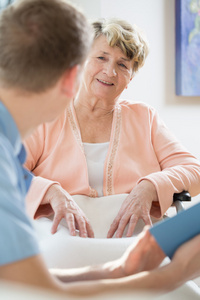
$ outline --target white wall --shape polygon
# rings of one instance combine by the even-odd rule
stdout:
[[[145,102],[153,106],[157,109],[167,125],[183,144],[195,155],[200,159],[200,97],[179,97],[175,95],[175,0],[73,0],[72,2],[77,3],[85,13],[89,19],[94,19],[102,17],[119,17],[127,20],[133,24],[135,23],[144,30],[150,43],[150,52],[145,65],[139,72],[131,83],[128,89],[121,96],[132,100]]]

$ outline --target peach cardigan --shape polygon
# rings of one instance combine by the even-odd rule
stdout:
[[[161,213],[162,216],[172,203],[173,194],[185,190],[189,191],[193,197],[200,192],[200,164],[197,159],[186,150],[175,138],[169,131],[159,117],[156,111],[151,107],[142,103],[131,103],[127,101],[119,101],[115,107],[109,148],[104,167],[104,176],[103,191],[104,195],[130,193],[136,184],[145,179],[150,181],[155,185],[158,195]],[[58,119],[51,123],[41,125],[24,143],[28,153],[27,161],[25,166],[34,173],[36,177],[34,179],[27,197],[27,209],[29,214],[35,218],[52,213],[51,209],[49,205],[44,205],[43,197],[49,187],[56,182],[60,184],[69,194],[74,195],[82,194],[92,197],[98,197],[97,192],[89,186],[86,160],[85,156],[79,128],[73,103],[66,110]]]

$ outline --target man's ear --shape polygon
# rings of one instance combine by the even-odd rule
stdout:
[[[62,92],[64,92],[68,98],[72,98],[75,94],[77,90],[78,82],[78,75],[79,69],[80,69],[78,65],[75,65],[64,73],[62,81]]]

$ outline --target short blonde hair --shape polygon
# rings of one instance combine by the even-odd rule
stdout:
[[[100,36],[103,35],[107,38],[108,44],[112,47],[116,46],[120,48],[125,55],[129,58],[134,60],[134,72],[137,72],[139,68],[143,66],[146,58],[149,52],[149,45],[143,32],[135,25],[132,26],[131,24],[124,20],[114,18],[110,19],[101,19],[92,23],[94,31],[94,39],[96,39]]]

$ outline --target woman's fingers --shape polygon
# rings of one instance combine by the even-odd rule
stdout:
[[[147,180],[142,180],[139,184],[135,186],[131,192],[124,201],[119,211],[117,216],[112,223],[107,236],[109,239],[115,235],[115,237],[122,237],[128,224],[128,228],[126,236],[128,237],[132,236],[137,223],[139,219],[142,219],[146,225],[152,225],[150,216],[150,212],[152,205],[152,201],[158,201],[157,191],[152,183]]]
[[[70,194],[69,194],[58,185],[54,183],[48,190],[45,196],[46,198],[46,202],[50,203],[51,207],[54,212],[54,217],[52,226],[51,230],[52,234],[55,234],[62,219],[66,220],[69,230],[70,235],[75,236],[76,234],[76,230],[79,230],[79,235],[82,237],[94,237],[94,233],[92,229],[91,225],[89,221],[86,217],[84,213],[79,207],[73,199]]]
[[[116,238],[120,238],[122,237],[126,227],[129,222],[130,218],[130,215],[128,214],[124,214],[121,219],[120,221],[117,229],[115,235]]]
[[[71,212],[62,213],[55,213],[51,230],[51,233],[54,234],[57,232],[58,227],[60,223],[63,218],[66,220],[68,227],[70,235],[75,236],[76,234],[76,230],[79,230],[79,236],[84,238],[87,237],[94,238],[94,233],[91,225],[85,216],[81,215],[80,213],[76,211],[75,213]]]
[[[69,229],[71,235],[74,236],[76,235],[76,230],[80,231],[79,232],[79,236],[84,238],[88,237],[90,238],[94,238],[94,233],[91,225],[86,217],[80,214],[74,213],[67,213],[66,216],[66,221],[68,225]]]
[[[144,215],[143,214],[142,218],[146,226],[147,225],[152,226],[152,221],[149,213],[148,213]]]
[[[55,234],[57,231],[58,226],[63,217],[63,216],[59,214],[55,214],[54,217],[52,226],[51,231],[52,234]]]
[[[70,235],[75,236],[76,234],[75,219],[73,213],[66,213],[66,214],[65,218],[69,229]]]
[[[130,237],[132,236],[136,226],[139,219],[143,219],[145,225],[149,225],[152,226],[152,222],[149,213],[144,214],[140,216],[141,215],[134,214],[130,215],[130,213],[124,213],[124,215],[120,216],[119,215],[114,219],[113,223],[112,223],[107,235],[107,238],[110,238],[114,236],[114,234],[116,238],[121,238],[123,235],[127,225],[128,225],[127,234],[126,232],[126,237]]]
[[[88,237],[90,238],[94,238],[94,232],[90,223],[89,222],[88,220],[86,223],[87,233],[88,231]]]
[[[140,216],[142,217],[135,216],[137,215],[132,215],[129,221],[128,229],[127,232],[126,236],[129,237],[131,237],[133,234],[136,226],[139,219],[143,219],[143,220],[146,226],[147,225],[152,226],[152,222],[149,214],[148,213],[144,215]]]
[[[107,237],[108,238],[112,238],[116,231],[117,230],[120,219],[118,216],[117,216],[112,223],[108,232]]]
[[[88,237],[88,232],[87,232],[85,219],[81,216],[80,215],[76,215],[76,221],[78,226],[79,232],[79,236],[84,238]]]
[[[128,229],[127,232],[126,236],[129,237],[131,237],[132,236],[136,225],[138,221],[138,216],[134,215],[132,215],[129,221]]]
[[[116,238],[121,238],[123,235],[125,229],[130,219],[130,215],[125,213],[124,215],[120,216],[119,215],[114,219],[113,223],[112,223],[107,235],[107,238],[110,238],[114,236],[114,234]]]

